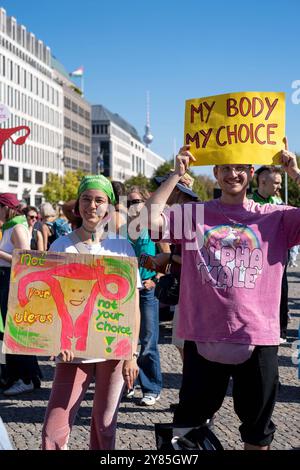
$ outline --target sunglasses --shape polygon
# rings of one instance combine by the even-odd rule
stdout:
[[[37,219],[37,216],[32,215],[28,215],[27,218],[32,219],[30,220]]]
[[[128,200],[127,203],[127,208],[128,208],[133,205],[143,203],[145,202],[141,199],[135,199],[133,200]]]

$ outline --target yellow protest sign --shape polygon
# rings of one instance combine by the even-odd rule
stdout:
[[[192,165],[236,164],[241,163],[264,164],[279,164],[280,151],[284,148],[283,140],[285,136],[285,93],[265,92],[240,92],[187,100],[185,111],[185,133],[184,138],[185,144],[191,144],[191,152],[197,160]]]
[[[137,258],[32,251],[26,250],[14,250],[10,286],[7,318],[6,319],[3,350],[5,353],[47,355],[57,354],[63,349],[73,350],[75,357],[112,359],[128,359],[132,357],[133,342],[135,335],[135,314],[137,290],[136,286]]]

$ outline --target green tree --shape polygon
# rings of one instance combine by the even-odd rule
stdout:
[[[127,191],[133,186],[137,186],[146,188],[147,190],[151,191],[153,190],[150,179],[140,173],[136,176],[133,176],[124,182],[126,190]]]
[[[154,171],[152,179],[153,178],[157,176],[163,176],[167,174],[173,169],[174,169],[174,163],[173,159],[170,159],[162,164]]]
[[[72,199],[76,199],[77,197],[77,190],[80,182],[85,173],[81,170],[77,170],[76,172],[71,171],[67,171],[65,174],[63,182],[64,185],[63,198],[64,201],[68,201]]]
[[[58,175],[54,173],[49,173],[48,178],[46,183],[40,190],[46,200],[52,204],[56,204],[61,201],[68,201],[72,199],[76,199],[78,186],[81,179],[84,174],[83,170],[78,170],[75,172],[71,171],[67,171],[63,177]]]
[[[208,176],[204,175],[196,175],[192,172],[191,171],[191,175],[194,179],[193,187],[193,191],[197,194],[202,201],[209,200],[213,198],[214,189],[216,186],[216,184],[214,180]]]
[[[53,173],[49,173],[48,176],[46,184],[43,187],[39,188],[47,202],[49,202],[52,204],[56,203],[62,200],[63,200],[63,177],[58,175],[58,174]]]

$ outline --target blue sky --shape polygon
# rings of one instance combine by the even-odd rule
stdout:
[[[14,16],[39,38],[51,47],[52,53],[71,71],[83,65],[85,69],[85,95],[90,103],[104,105],[112,111],[117,112],[137,128],[139,135],[143,135],[146,116],[146,90],[151,92],[151,127],[154,138],[152,149],[167,158],[172,156],[175,138],[178,147],[183,143],[184,106],[186,99],[236,91],[282,91],[286,93],[286,126],[290,149],[300,152],[300,104],[293,104],[291,99],[294,91],[291,85],[294,80],[300,80],[299,39],[299,24],[300,4],[298,0],[265,0],[246,2],[232,0],[208,2],[200,0],[114,0],[25,0],[0,0],[8,15]],[[202,167],[198,172],[211,174],[210,168]]]

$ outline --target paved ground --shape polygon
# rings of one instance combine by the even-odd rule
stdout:
[[[181,360],[175,347],[171,345],[171,324],[164,321],[161,325],[160,348],[163,372],[164,387],[160,401],[152,408],[139,407],[136,400],[122,402],[119,413],[117,439],[117,449],[141,449],[146,450],[155,449],[154,428],[154,422],[171,422],[172,416],[168,405],[177,401],[181,377]],[[277,430],[273,444],[273,449],[289,449],[300,448],[300,383],[297,373],[297,366],[293,364],[291,358],[292,350],[291,345],[297,338],[300,313],[300,268],[289,269],[289,300],[292,319],[289,324],[288,343],[280,347],[279,356],[281,387],[273,417],[277,426]],[[42,423],[50,391],[54,368],[52,363],[45,361],[40,361],[45,379],[44,385],[42,389],[29,394],[9,399],[0,394],[0,413],[14,445],[17,449],[39,449],[40,445]],[[229,391],[224,403],[215,420],[215,431],[226,449],[243,449],[238,432],[239,423],[233,411],[231,395]],[[76,421],[70,441],[70,449],[88,449],[91,400],[94,392],[92,385],[83,403]]]

